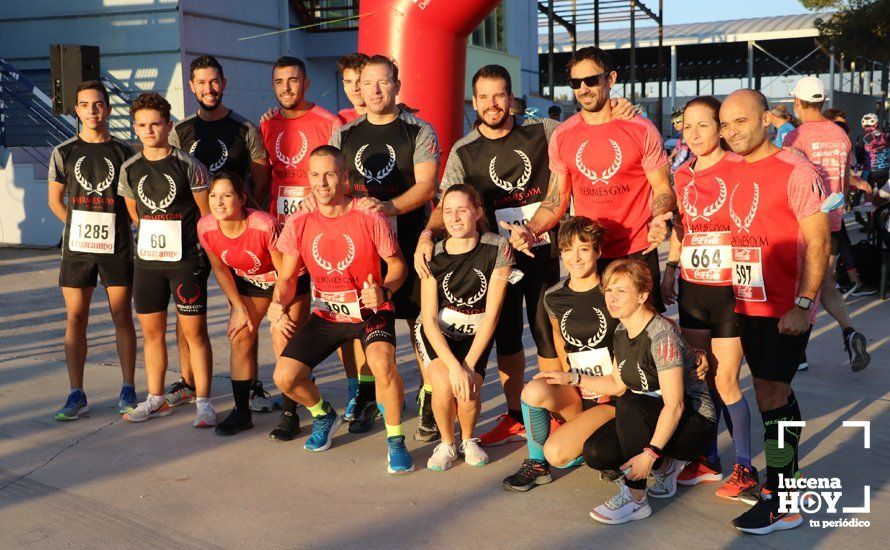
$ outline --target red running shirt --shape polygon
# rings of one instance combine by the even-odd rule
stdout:
[[[378,285],[382,285],[381,259],[398,255],[400,250],[397,242],[391,232],[386,217],[378,213],[367,213],[358,209],[356,202],[352,200],[350,212],[335,218],[324,217],[317,209],[310,213],[300,212],[288,218],[277,246],[281,252],[301,259],[309,273],[312,283],[313,313],[325,319],[336,322],[361,322],[369,317],[370,310],[360,307],[359,297],[364,284],[370,274]],[[393,304],[388,302],[377,309],[393,311]]]
[[[602,252],[603,258],[619,258],[648,248],[648,224],[651,219],[650,203],[651,189],[645,173],[662,168],[668,162],[660,135],[654,125],[647,119],[639,117],[629,120],[615,120],[599,125],[586,124],[579,112],[561,124],[555,131],[549,143],[550,171],[565,175],[572,191],[573,214],[587,216],[597,220],[607,229]]]
[[[728,202],[732,173],[737,163],[742,162],[742,157],[728,151],[717,163],[703,170],[696,170],[692,164],[695,160],[684,163],[675,171],[674,178],[679,213],[684,232],[682,244],[680,277],[688,282],[713,286],[727,286],[731,285],[732,259]]]
[[[731,221],[733,264],[732,282],[736,300],[735,312],[752,316],[779,318],[794,306],[806,249],[798,221],[819,212],[824,196],[821,178],[813,166],[798,154],[787,150],[782,150],[764,159],[752,163],[742,162],[735,165],[729,189],[729,213]],[[815,316],[815,308],[812,308],[811,322]]]
[[[338,116],[344,125],[345,124],[356,119],[360,116],[354,108],[347,108],[339,111]]]
[[[334,131],[342,125],[339,117],[316,105],[299,118],[287,118],[278,113],[272,118],[261,123],[260,128],[264,145],[268,153],[272,168],[270,213],[283,222],[288,215],[296,211],[299,204],[309,192],[308,169],[308,161],[310,153],[319,146],[328,144]]]
[[[198,237],[204,249],[218,257],[239,276],[262,288],[268,288],[276,282],[278,276],[269,250],[274,250],[281,230],[281,224],[271,215],[263,211],[247,208],[246,213],[247,229],[236,238],[229,238],[221,231],[218,221],[210,214],[203,216],[198,223]]]

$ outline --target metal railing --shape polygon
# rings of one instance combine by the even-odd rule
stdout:
[[[53,146],[77,134],[76,122],[69,116],[53,114],[50,99],[46,94],[21,72],[4,59],[0,57],[0,146]]]

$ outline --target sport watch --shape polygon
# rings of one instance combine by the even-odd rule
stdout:
[[[810,310],[813,304],[813,300],[803,296],[799,296],[795,299],[794,304],[799,308],[806,311]]]

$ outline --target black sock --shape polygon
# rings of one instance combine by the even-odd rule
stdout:
[[[508,415],[518,423],[524,426],[524,422],[521,409],[508,409]]]
[[[359,387],[356,401],[359,403],[368,403],[376,401],[376,385],[374,381],[359,381]]]
[[[251,387],[254,381],[250,380],[233,380],[231,382],[236,409],[242,412],[249,412],[249,402]]]
[[[282,409],[283,413],[289,413],[294,414],[298,405],[297,402],[292,399],[285,394],[282,393]]]
[[[855,329],[852,327],[848,327],[844,329],[843,330],[843,340],[845,344],[847,344],[850,336],[854,331]]]
[[[794,420],[802,420],[802,416],[796,396],[792,390],[788,399],[788,405],[791,409]],[[795,452],[793,469],[796,476],[800,475],[799,460],[799,454],[796,447]],[[802,432],[802,428],[796,427],[794,428],[789,428],[789,430],[793,430],[796,435],[799,446],[800,439]]]
[[[786,427],[784,435],[784,448],[778,449],[779,428],[778,422],[800,420],[799,409],[795,415],[795,407],[788,403],[781,407],[768,411],[761,411],[764,428],[764,446],[766,462],[767,476],[765,486],[768,490],[775,492],[779,487],[779,474],[789,479],[795,476],[800,429]]]

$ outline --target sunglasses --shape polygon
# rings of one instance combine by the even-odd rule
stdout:
[[[569,78],[568,83],[570,88],[574,90],[580,89],[582,83],[588,87],[595,87],[600,85],[601,81],[606,82],[609,73],[604,72],[598,74],[580,78]]]

